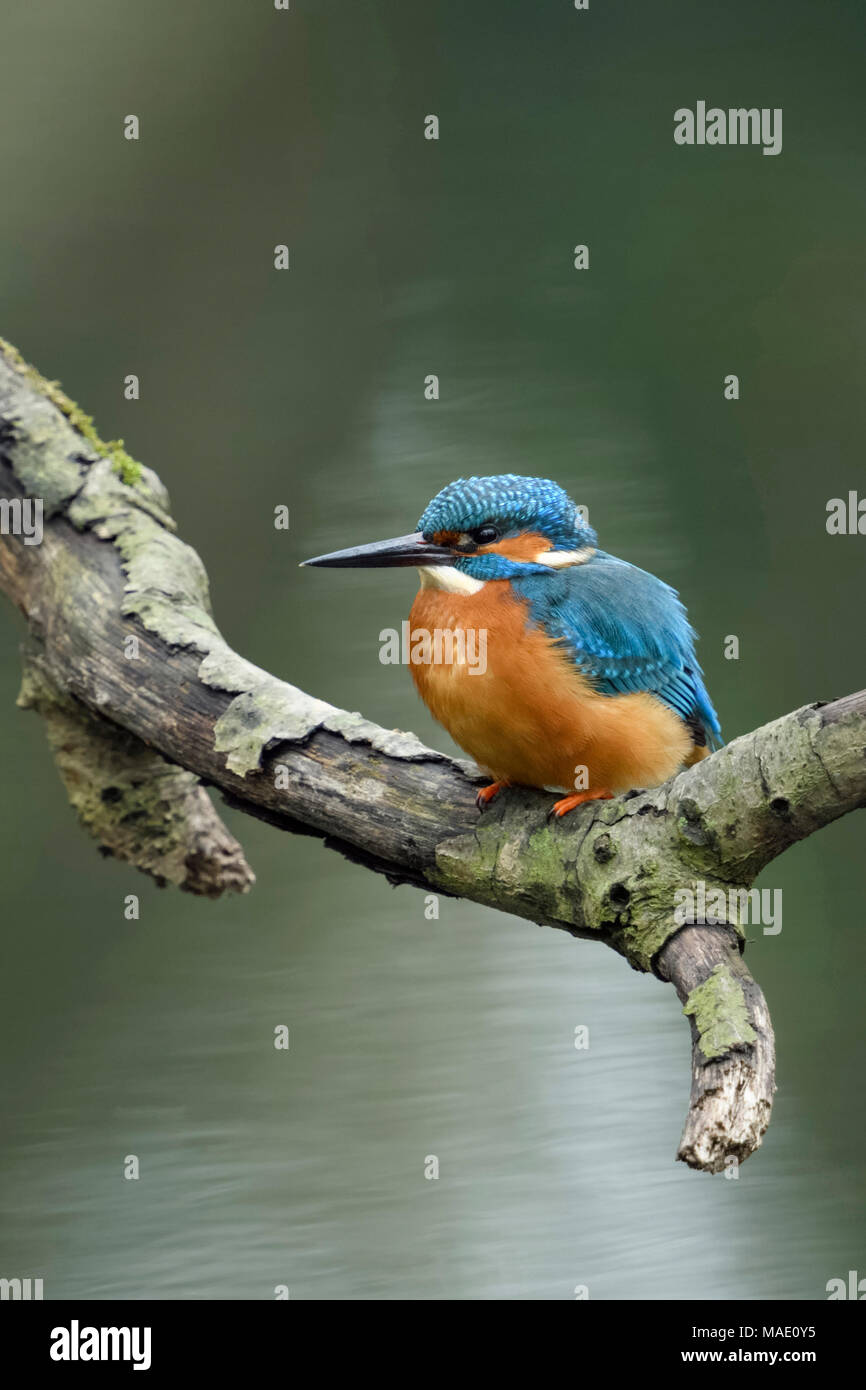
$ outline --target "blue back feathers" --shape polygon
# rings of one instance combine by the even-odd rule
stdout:
[[[656,577],[599,550],[586,564],[540,574],[534,573],[512,581],[515,594],[528,602],[530,618],[551,636],[560,639],[581,671],[601,692],[612,695],[644,691],[651,693],[689,722],[701,724],[712,748],[722,741],[720,725],[706,689],[694,650],[695,635],[675,591]]]

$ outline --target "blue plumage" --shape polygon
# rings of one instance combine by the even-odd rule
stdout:
[[[464,532],[491,521],[498,524],[503,535],[514,536],[526,531],[536,531],[546,536],[556,549],[568,550],[596,542],[595,533],[565,491],[552,480],[508,474],[457,480],[443,488],[429,504],[418,523],[418,530],[429,538],[441,531]]]
[[[654,576],[599,550],[586,563],[566,569],[532,573],[511,581],[516,595],[528,601],[531,620],[566,646],[579,669],[601,692],[611,695],[643,691],[651,692],[688,722],[699,722],[713,747],[722,741],[720,725],[706,689],[694,650],[695,635],[675,591]]]

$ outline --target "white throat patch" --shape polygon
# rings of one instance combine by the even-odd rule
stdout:
[[[484,586],[484,581],[480,581],[449,565],[438,566],[418,567],[418,571],[422,588],[433,588],[443,590],[447,592],[468,595],[478,593]]]

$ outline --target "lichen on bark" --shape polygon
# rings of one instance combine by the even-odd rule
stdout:
[[[160,754],[107,720],[99,718],[62,692],[43,672],[34,646],[26,654],[18,706],[36,710],[43,718],[47,739],[70,802],[85,829],[98,841],[104,853],[134,865],[158,882],[214,898],[226,890],[246,892],[255,881],[239,843],[222,824],[197,776],[166,761]]]
[[[0,339],[0,353],[21,382],[20,400],[12,400],[8,416],[22,420],[21,438],[15,443],[13,470],[28,495],[43,498],[49,516],[63,511],[73,526],[112,543],[119,551],[126,580],[122,611],[125,617],[135,618],[171,648],[193,650],[202,656],[198,678],[211,688],[236,695],[214,729],[215,749],[225,753],[227,768],[242,777],[260,768],[265,751],[283,742],[305,742],[317,728],[324,727],[352,741],[363,741],[389,757],[445,759],[425,748],[413,734],[383,730],[361,716],[311,698],[238,656],[223,639],[212,618],[206,570],[196,552],[176,536],[167,491],[154,471],[127,458],[117,441],[106,444],[97,433],[92,421],[62,390],[26,363],[17,350]]]
[[[707,979],[690,993],[683,1008],[683,1014],[693,1017],[698,1035],[698,1045],[706,1061],[715,1060],[739,1046],[754,1044],[757,1035],[749,1022],[748,1010],[743,987],[727,965],[719,964],[712,971]]]
[[[0,352],[9,364],[43,397],[59,410],[87,443],[95,454],[108,460],[113,471],[126,486],[135,486],[142,481],[143,466],[130,456],[124,446],[124,440],[104,441],[96,430],[93,419],[63,391],[58,382],[47,379],[25,360],[17,348],[0,337]]]

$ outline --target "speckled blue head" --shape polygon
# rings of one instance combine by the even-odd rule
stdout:
[[[531,533],[543,536],[554,550],[573,551],[596,546],[596,535],[565,491],[552,480],[509,474],[456,480],[443,488],[428,505],[418,523],[418,529],[428,541],[444,533],[457,533],[467,537],[485,527],[495,528],[501,541]],[[487,553],[462,557],[455,561],[455,567],[477,579],[503,578],[534,571],[543,572],[545,566],[495,553],[496,541]]]

